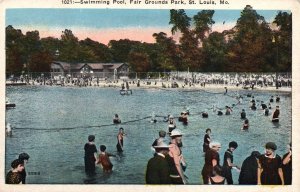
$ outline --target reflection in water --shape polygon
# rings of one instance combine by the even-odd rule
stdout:
[[[120,96],[118,89],[110,88],[103,89],[90,87],[81,88],[29,86],[31,87],[7,87],[7,96],[13,102],[17,104],[17,108],[6,111],[6,121],[10,123],[14,129],[12,137],[6,139],[6,154],[5,169],[7,173],[10,168],[10,164],[22,151],[27,153],[31,156],[26,167],[27,171],[39,171],[41,175],[28,175],[27,183],[85,183],[94,184],[105,183],[112,184],[116,183],[123,184],[144,184],[145,173],[147,161],[153,156],[151,145],[158,136],[158,130],[168,130],[168,126],[163,117],[171,114],[177,118],[184,109],[189,109],[188,125],[184,126],[176,119],[177,126],[184,133],[183,140],[183,153],[189,166],[185,173],[189,178],[189,184],[201,184],[200,174],[204,161],[202,150],[203,137],[207,128],[212,128],[211,140],[218,141],[222,144],[220,156],[222,158],[229,142],[235,140],[240,145],[235,152],[234,162],[241,166],[242,162],[253,150],[264,151],[264,144],[270,140],[275,141],[278,147],[277,153],[282,156],[286,151],[286,145],[290,142],[291,132],[291,93],[280,93],[281,99],[280,103],[272,103],[272,110],[279,104],[281,112],[279,123],[273,124],[270,120],[270,116],[266,117],[262,110],[253,111],[249,109],[249,102],[251,98],[244,96],[242,104],[234,105],[232,115],[217,116],[213,110],[213,106],[223,109],[227,106],[232,106],[237,103],[236,99],[229,95],[237,95],[228,91],[228,96],[221,94],[214,94],[206,92],[183,92],[156,90],[136,90],[133,95],[126,97]],[[116,158],[111,159],[114,166],[112,174],[105,174],[100,167],[96,167],[96,175],[89,177],[85,175],[83,158],[84,154],[83,147],[90,133],[96,136],[95,142],[98,149],[101,144],[106,145],[108,151],[120,156],[120,159]],[[237,94],[244,95],[250,92],[254,95],[256,100],[267,102],[271,95],[276,93],[241,90]],[[126,135],[124,139],[124,152],[118,154],[116,148],[118,131],[120,127],[124,128]],[[239,117],[242,109],[246,111],[250,126],[248,131],[241,130],[244,121]],[[112,125],[112,118],[116,112],[124,122],[131,121],[126,124]],[[158,123],[150,123],[150,118],[143,118],[154,112]],[[237,184],[238,173],[233,170],[233,180]],[[209,118],[202,118],[201,114],[204,110],[209,114]],[[218,92],[217,89],[210,92]]]

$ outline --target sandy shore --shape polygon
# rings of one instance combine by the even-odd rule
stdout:
[[[155,81],[152,81],[150,85],[149,83],[148,85],[146,81],[141,81],[139,87],[137,87],[136,80],[134,84],[133,85],[133,81],[128,81],[130,82],[129,87],[129,89],[135,90],[136,89],[155,89],[172,90],[176,91],[177,90],[187,90],[191,91],[202,90],[215,90],[219,92],[224,92],[225,94],[225,87],[227,87],[229,93],[232,91],[237,91],[246,90],[251,91],[253,90],[249,87],[248,89],[243,88],[242,85],[236,86],[237,85],[215,84],[206,84],[205,87],[204,87],[199,84],[195,84],[190,86],[188,85],[184,85],[184,82],[178,82],[177,80],[178,88],[171,88],[171,82],[169,81],[161,82],[157,82],[155,86]],[[263,87],[259,86],[255,86],[254,89],[256,91],[278,92],[292,92],[292,87],[280,87],[277,89],[273,86]],[[96,87],[103,88],[112,87],[117,88],[121,90],[122,85],[123,81],[120,81],[117,83],[100,81],[98,86],[96,82],[91,82],[91,87]],[[31,80],[30,85],[48,86],[50,85],[40,85],[40,83],[33,83]],[[63,86],[69,87],[73,87],[76,86],[70,83],[71,84],[66,84]],[[7,81],[6,84],[8,86],[12,86],[11,82]],[[162,82],[165,85],[165,89],[162,85]],[[14,83],[14,86],[18,85],[18,83]],[[52,85],[55,86],[61,86],[59,85]],[[19,85],[25,85],[23,84],[19,83],[21,84]]]

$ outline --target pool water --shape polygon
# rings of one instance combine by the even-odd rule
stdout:
[[[190,109],[189,123],[186,127],[177,121],[177,128],[183,132],[183,153],[188,165],[185,173],[188,177],[189,184],[202,184],[201,173],[204,162],[204,156],[202,150],[203,139],[206,128],[212,128],[212,141],[218,141],[223,145],[220,152],[221,164],[223,164],[223,156],[230,141],[236,141],[239,146],[234,152],[234,163],[241,166],[243,161],[254,149],[264,153],[264,144],[269,141],[275,142],[278,147],[277,153],[281,156],[287,152],[287,144],[291,141],[292,115],[291,93],[278,93],[281,99],[280,103],[272,103],[272,112],[277,104],[281,107],[280,123],[274,124],[264,115],[262,110],[253,111],[248,108],[250,99],[244,95],[252,93],[256,100],[262,100],[268,102],[270,96],[277,93],[271,92],[241,90],[228,92],[229,97],[220,93],[224,90],[195,91],[175,90],[170,91],[157,89],[139,89],[133,90],[133,94],[129,96],[121,96],[117,88],[83,87],[20,86],[20,87],[6,87],[6,95],[12,103],[16,103],[16,108],[6,110],[6,122],[10,123],[13,128],[13,137],[6,137],[5,164],[5,174],[10,168],[10,163],[22,152],[27,152],[30,156],[29,162],[26,167],[27,174],[27,183],[42,184],[82,184],[87,183],[104,184],[144,184],[147,161],[153,156],[151,145],[158,136],[158,130],[168,130],[167,124],[162,117],[157,117],[158,123],[150,123],[150,118],[142,119],[153,114],[160,116],[172,115],[177,116],[186,108]],[[104,174],[100,167],[96,167],[97,174],[92,177],[85,176],[84,167],[84,145],[87,141],[87,136],[93,133],[96,137],[95,141],[98,151],[101,144],[106,145],[107,151],[116,154],[117,135],[119,127],[124,127],[126,135],[124,141],[124,151],[120,158],[111,158],[114,165],[112,174]],[[237,100],[231,96],[237,94],[244,96],[242,104],[235,106],[231,115],[218,116],[211,109],[213,105],[222,108],[236,104]],[[240,118],[240,113],[242,109],[246,110],[250,125],[249,131],[241,131],[243,122]],[[110,125],[116,112],[123,122],[134,120],[126,124],[117,125]],[[234,183],[238,184],[238,172],[232,169]],[[206,110],[210,116],[206,119],[202,118],[199,113]],[[133,121],[139,119],[143,120]]]

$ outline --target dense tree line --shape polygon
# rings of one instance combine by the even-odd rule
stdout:
[[[60,38],[46,37],[48,38],[40,38],[38,31],[30,31],[23,34],[21,30],[14,28],[10,25],[6,27],[6,72],[19,72],[23,71],[38,72],[45,72],[50,71],[50,65],[52,61],[57,60],[73,63],[82,62],[126,62],[130,65],[130,69],[137,72],[156,71],[170,71],[221,72],[226,71],[249,72],[270,72],[275,71],[286,72],[291,71],[292,59],[292,14],[285,12],[279,12],[276,17],[273,23],[278,29],[272,30],[269,23],[250,6],[246,6],[240,16],[236,24],[232,29],[221,32],[211,32],[212,25],[216,22],[213,20],[214,10],[202,10],[192,17],[187,16],[184,10],[170,10],[170,22],[172,34],[180,33],[180,38],[177,44],[172,37],[168,37],[166,33],[162,32],[153,33],[153,37],[156,43],[144,43],[127,39],[116,40],[112,40],[106,45],[92,40],[88,38],[80,40],[73,34],[71,30],[65,29],[62,33]]]

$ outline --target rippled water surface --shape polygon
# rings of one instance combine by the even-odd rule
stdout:
[[[279,93],[281,100],[279,104],[281,109],[280,124],[273,124],[268,117],[264,116],[262,110],[252,111],[248,108],[250,98],[245,96],[242,104],[234,107],[232,115],[226,116],[217,116],[210,108],[215,105],[221,108],[237,103],[236,99],[222,94],[215,94],[202,91],[172,91],[148,89],[133,90],[133,95],[127,96],[121,96],[118,89],[93,87],[81,88],[37,86],[24,86],[20,87],[7,87],[6,95],[17,107],[6,111],[6,121],[16,128],[13,132],[13,137],[6,138],[6,174],[10,167],[10,163],[23,151],[31,155],[26,168],[27,172],[39,173],[39,175],[31,174],[27,176],[27,183],[64,183],[68,184],[77,183],[144,184],[145,170],[147,162],[152,156],[151,144],[158,135],[158,130],[167,130],[167,125],[162,118],[157,118],[158,122],[154,124],[150,123],[150,119],[141,120],[122,125],[127,135],[124,139],[124,152],[120,159],[111,158],[114,165],[113,174],[106,175],[98,166],[96,176],[91,178],[86,176],[84,170],[84,151],[83,147],[89,134],[94,134],[96,138],[95,142],[98,149],[100,144],[106,144],[108,152],[116,153],[118,126],[88,127],[111,124],[114,114],[118,113],[123,122],[151,116],[153,112],[157,115],[163,115],[172,114],[177,117],[185,107],[190,109],[189,126],[184,126],[177,122],[177,127],[184,133],[183,140],[183,153],[188,164],[186,172],[190,184],[202,184],[200,174],[204,161],[202,150],[202,143],[206,128],[212,128],[212,140],[221,142],[222,148],[220,152],[221,164],[223,160],[223,156],[229,142],[235,140],[240,145],[234,153],[234,163],[241,165],[243,161],[253,150],[264,151],[263,145],[269,141],[274,141],[278,146],[277,153],[281,156],[287,151],[286,146],[291,141],[291,93]],[[253,92],[244,90],[237,93],[244,95],[251,92],[257,100],[267,101],[274,92]],[[249,132],[239,130],[244,122],[240,119],[240,111],[245,108],[250,124]],[[203,111],[208,111],[209,119],[204,119],[198,114]],[[234,184],[238,183],[238,173],[233,169]],[[210,92],[219,92],[224,90],[210,90]],[[237,94],[229,90],[229,95]],[[271,106],[275,108],[276,102]]]

